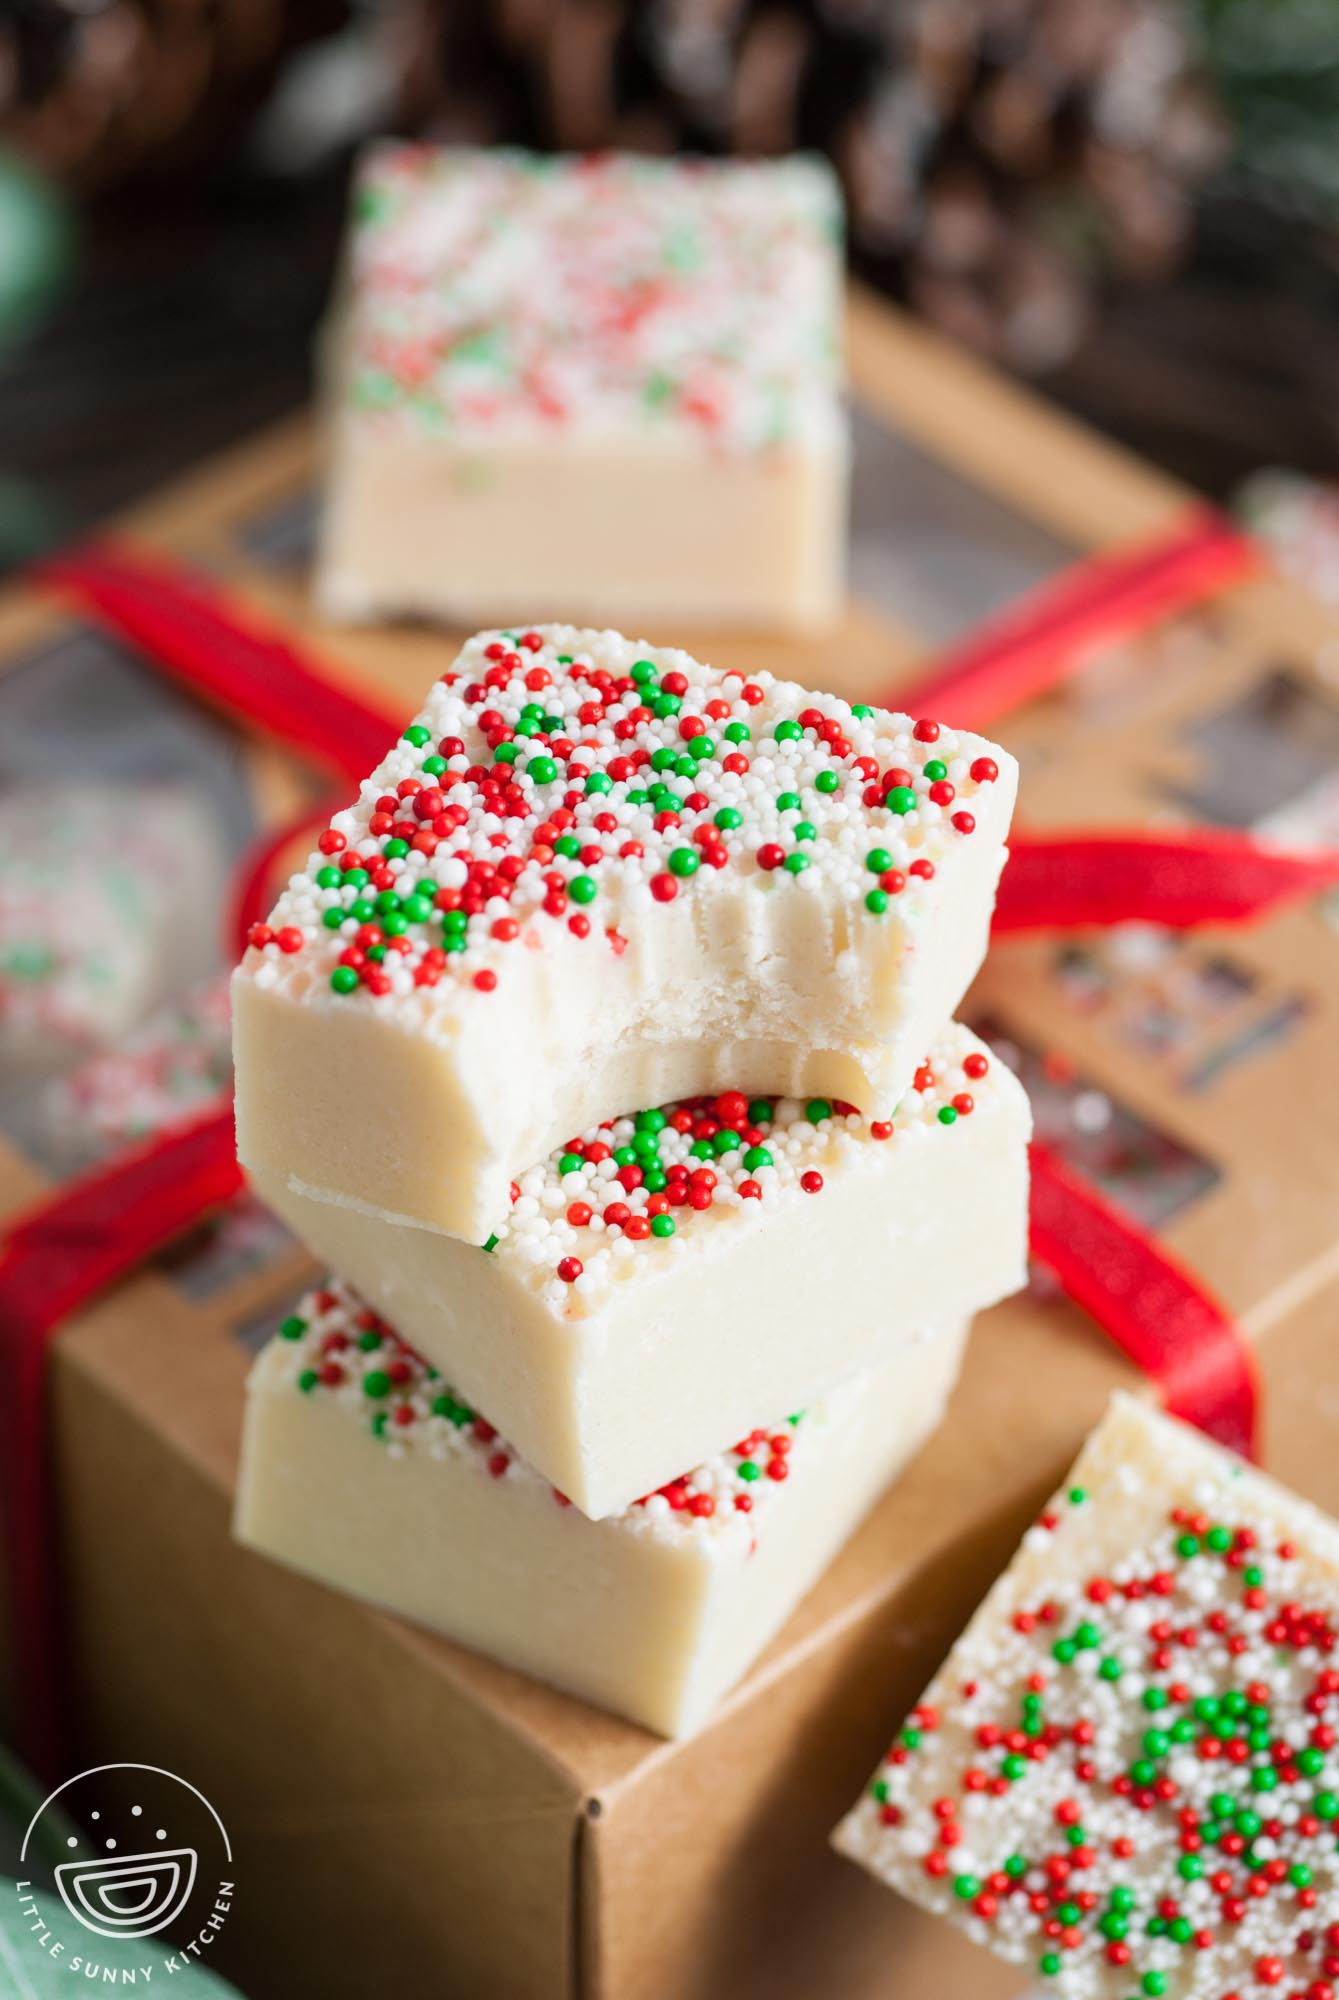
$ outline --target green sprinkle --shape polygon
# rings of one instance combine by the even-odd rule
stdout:
[[[938,1120],[941,1124],[948,1126],[956,1122],[958,1114],[955,1108],[951,1105],[941,1106],[937,1114]]]
[[[794,852],[787,857],[784,866],[786,871],[792,874],[799,874],[805,870],[811,865],[809,857],[799,852]]]
[[[430,731],[421,724],[412,724],[404,730],[402,740],[409,742],[414,748],[423,748],[430,740]]]
[[[699,857],[695,849],[687,847],[681,847],[670,851],[667,864],[671,873],[680,877],[688,877],[697,872],[699,865]]]
[[[610,793],[613,788],[613,781],[605,771],[593,771],[585,782],[585,795],[598,795]]]
[[[570,1173],[579,1171],[585,1163],[581,1154],[570,1152],[562,1155],[559,1165],[560,1176],[564,1176]]]
[[[1060,1971],[1062,1962],[1059,1954],[1054,1952],[1045,1952],[1038,1962],[1040,1972],[1045,1976],[1053,1976]]]
[[[664,1129],[666,1122],[665,1113],[657,1108],[643,1110],[637,1113],[635,1121],[636,1131],[643,1132],[658,1133]]]
[[[829,794],[836,792],[840,783],[840,778],[837,772],[829,769],[825,769],[817,774],[815,781],[815,787],[820,793]]]
[[[750,1483],[757,1480],[761,1475],[761,1468],[753,1461],[749,1459],[744,1459],[737,1468],[737,1476],[741,1479]]]
[[[338,929],[345,920],[347,914],[340,906],[332,906],[323,913],[322,923],[328,929]]]
[[[885,913],[889,900],[888,893],[879,887],[868,892],[864,898],[865,906],[872,914],[879,915]]]
[[[371,1370],[363,1378],[363,1390],[368,1397],[379,1399],[387,1395],[392,1387],[389,1374],[381,1370]]]
[[[489,1234],[489,1236],[481,1247],[485,1253],[491,1253],[496,1247],[501,1238],[494,1232]]]
[[[772,1154],[765,1148],[758,1145],[750,1148],[745,1152],[743,1163],[749,1174],[773,1164]]]
[[[331,972],[330,983],[333,990],[341,994],[351,994],[359,984],[358,972],[352,967],[340,965]]]
[[[808,1121],[814,1125],[832,1117],[832,1105],[827,1099],[815,1098],[808,1101],[806,1108],[806,1116]]]
[[[394,837],[385,841],[382,852],[387,859],[395,859],[402,858],[408,854],[409,847],[406,841],[398,837]]]
[[[776,802],[778,811],[800,810],[802,802],[799,795],[791,790],[778,795]]]
[[[336,867],[328,865],[322,867],[317,873],[315,880],[319,887],[328,889],[340,887],[342,883],[341,871]]]
[[[911,787],[898,786],[891,789],[885,797],[884,803],[887,808],[898,815],[905,816],[915,809],[917,801],[915,792]]]
[[[854,717],[861,719],[869,719],[875,714],[875,710],[872,706],[857,703],[852,705],[851,712]]]
[[[879,847],[871,850],[865,856],[865,867],[871,872],[877,874],[883,874],[892,868],[892,855],[886,850]]]
[[[1176,1543],[1176,1549],[1179,1556],[1187,1560],[1196,1556],[1201,1552],[1201,1544],[1198,1537],[1190,1534],[1186,1534],[1179,1537]]]
[[[498,745],[493,754],[495,763],[512,764],[519,758],[521,745],[514,741],[507,741]]]
[[[713,755],[716,747],[712,739],[704,733],[689,740],[688,747],[690,754],[698,760],[705,760]]]
[[[941,781],[947,777],[947,766],[941,759],[931,759],[924,765],[924,774],[927,780],[934,782]]]
[[[631,669],[631,678],[637,683],[644,686],[656,678],[657,670],[653,662],[644,659],[636,662]]]
[[[728,724],[723,733],[724,737],[733,744],[738,744],[750,740],[750,730],[746,724],[736,721]]]
[[[740,1149],[742,1145],[742,1134],[728,1128],[724,1128],[715,1135],[710,1143],[713,1155],[718,1158]]]
[[[548,784],[558,776],[558,767],[556,761],[548,756],[535,756],[530,759],[526,767],[527,773],[536,784]]]
[[[980,1878],[971,1874],[962,1874],[955,1877],[953,1887],[955,1896],[962,1901],[969,1901],[980,1895],[982,1886]]]
[[[803,729],[797,721],[787,719],[778,722],[773,730],[774,740],[779,742],[784,741],[800,740],[803,736]]]
[[[750,1101],[748,1113],[749,1123],[754,1126],[764,1125],[771,1121],[773,1114],[773,1106],[771,1100],[758,1098]]]
[[[318,1384],[320,1379],[318,1371],[309,1367],[301,1372],[298,1378],[298,1387],[305,1393],[310,1393]]]
[[[279,1328],[279,1333],[282,1338],[292,1341],[300,1339],[307,1330],[307,1322],[299,1316],[293,1315],[284,1319]]]
[[[593,901],[598,893],[597,884],[591,876],[580,875],[571,879],[568,885],[568,893],[577,904],[586,905]]]
[[[728,806],[718,810],[714,817],[714,823],[720,830],[732,830],[738,828],[742,822],[742,816],[736,809]]]
[[[423,760],[422,769],[431,776],[439,776],[447,770],[447,760],[436,753]]]
[[[674,1220],[670,1215],[664,1213],[654,1216],[651,1220],[651,1233],[659,1238],[667,1238],[674,1235],[676,1226]]]

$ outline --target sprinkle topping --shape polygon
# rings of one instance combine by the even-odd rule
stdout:
[[[917,1072],[914,1085],[892,1120],[871,1120],[842,1100],[777,1098],[735,1091],[643,1111],[604,1123],[572,1139],[514,1182],[511,1210],[487,1247],[546,1292],[555,1309],[570,1317],[595,1304],[648,1257],[669,1257],[704,1230],[741,1223],[796,1196],[820,1196],[854,1170],[877,1165],[897,1147],[939,1137],[992,1100],[995,1089],[990,1059],[971,1032],[954,1023]]]
[[[365,158],[355,196],[347,334],[347,393],[360,421],[395,424],[480,446],[511,433],[545,434],[579,423],[584,430],[679,435],[714,449],[754,451],[838,435],[841,214],[836,180],[819,160],[706,163],[619,156],[548,158],[502,149],[447,149],[392,143],[373,147]]]
[[[1030,1960],[1067,2000],[1331,2000],[1339,1982],[1339,1537],[1333,1525],[1190,1433],[1122,1398],[922,1703],[896,1738],[842,1841],[909,1893],[964,1921],[972,1934],[1010,1958]]]
[[[333,1396],[397,1457],[423,1450],[436,1459],[465,1454],[490,1478],[549,1485],[507,1445],[488,1421],[444,1381],[441,1375],[342,1283],[331,1278],[324,1289],[306,1295],[277,1331],[290,1387],[304,1396]],[[757,1428],[729,1449],[598,1525],[620,1531],[678,1539],[688,1532],[728,1547],[752,1543],[757,1522],[777,1488],[784,1485],[822,1413],[799,1412],[774,1425]],[[571,1504],[550,1487],[557,1504]]]
[[[489,995],[504,987],[515,953],[564,939],[619,959],[652,906],[711,894],[714,883],[767,897],[822,894],[836,905],[852,951],[925,921],[938,870],[975,831],[975,815],[958,809],[998,782],[997,762],[979,757],[982,739],[907,718],[805,690],[767,674],[719,673],[674,649],[647,649],[610,634],[562,626],[474,637],[351,806],[337,815],[267,921],[253,926],[245,966],[263,983],[306,992],[319,980],[333,1005],[398,1000],[427,1021],[454,990]]]

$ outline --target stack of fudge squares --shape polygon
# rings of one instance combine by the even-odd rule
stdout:
[[[1006,751],[935,718],[902,716],[603,631],[554,625],[489,631],[470,640],[252,936],[233,993],[239,1154],[257,1190],[335,1276],[304,1299],[257,1360],[248,1401],[237,1525],[244,1541],[293,1567],[671,1737],[700,1727],[942,1417],[973,1315],[1021,1285],[1025,1264],[1029,1106],[1013,1073],[952,1016],[985,952],[1018,774]]]

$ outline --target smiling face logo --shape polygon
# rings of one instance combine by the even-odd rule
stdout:
[[[67,1781],[45,1800],[28,1827],[20,1857],[25,1866],[47,1860],[64,1910],[86,1934],[129,1943],[152,1938],[172,1927],[176,1936],[196,1932],[184,1950],[197,1953],[220,1928],[232,1897],[230,1842],[221,1820],[208,1800],[193,1785],[156,1766],[123,1764],[100,1766]],[[41,1892],[34,1883],[19,1883],[21,1900],[37,1911]]]

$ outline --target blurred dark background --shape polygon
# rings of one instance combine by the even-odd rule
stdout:
[[[893,297],[1216,498],[1265,464],[1331,475],[1339,449],[1339,0],[645,0],[0,0],[0,564],[12,565],[306,397],[312,332],[330,287],[351,152],[367,133],[388,129],[577,149],[608,145],[769,153],[804,145],[829,152],[847,185],[853,265]]]

